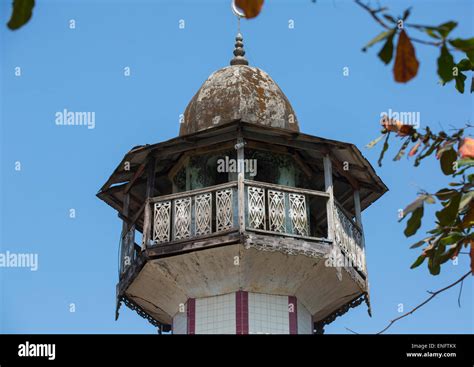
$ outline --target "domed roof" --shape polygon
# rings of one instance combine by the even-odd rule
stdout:
[[[246,122],[267,126],[299,131],[298,122],[294,111],[287,98],[278,86],[267,73],[258,68],[248,66],[247,60],[243,58],[242,39],[238,34],[235,53],[235,57],[231,62],[231,66],[225,67],[213,73],[204,83],[189,103],[184,114],[184,121],[181,125],[180,135],[185,135],[240,119]]]

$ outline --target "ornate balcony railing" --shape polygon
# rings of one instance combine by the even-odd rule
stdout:
[[[214,186],[205,189],[201,189],[153,198],[150,202],[152,206],[152,223],[151,236],[149,245],[157,245],[170,242],[183,240],[210,235],[216,233],[228,231],[237,228],[237,183],[236,182]]]
[[[331,243],[327,237],[334,239],[334,243],[340,248],[346,259],[350,259],[353,267],[365,274],[366,272],[363,232],[354,219],[342,206],[335,202],[332,212],[334,216],[333,227],[327,229],[332,236],[321,235],[320,219],[328,223],[326,209],[330,194],[326,192],[296,188],[248,180],[244,180],[242,187],[244,193],[239,195],[238,185],[236,181],[201,189],[177,193],[148,199],[142,207],[129,222],[128,231],[121,237],[120,270],[121,275],[137,259],[140,247],[135,243],[135,236],[141,232],[135,230],[137,220],[143,216],[143,236],[142,248],[149,248],[162,245],[203,238],[217,234],[226,234],[240,229],[247,231],[306,240]],[[243,199],[243,203],[240,207],[243,215],[243,222],[239,221],[239,197]],[[314,198],[322,199],[316,207]]]
[[[245,180],[245,206],[246,230],[267,232],[278,235],[307,238],[319,238],[311,232],[311,215],[310,205],[308,201],[310,197],[320,197],[327,201],[330,195],[325,192],[295,188],[285,186]]]
[[[334,214],[335,218],[334,223],[334,236],[335,242],[344,253],[351,261],[353,265],[365,274],[366,272],[365,254],[363,238],[363,233],[360,227],[355,222],[353,218],[341,205],[336,202],[334,206]]]

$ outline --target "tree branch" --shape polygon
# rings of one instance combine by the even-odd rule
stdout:
[[[461,308],[461,298],[463,287],[463,281],[462,279],[459,292],[458,297],[458,307]]]
[[[453,283],[437,291],[433,292],[428,292],[432,295],[431,296],[423,302],[408,312],[390,321],[389,323],[384,329],[377,333],[377,334],[381,334],[383,333],[390,328],[393,324],[401,319],[406,317],[410,315],[429,302],[435,297],[439,294],[453,287],[464,280],[465,278],[471,274],[471,271],[470,271],[464,275],[456,281]]]
[[[376,22],[386,29],[392,29],[381,20],[377,15],[377,13],[384,9],[384,8],[376,10],[371,8],[368,6],[362,3],[361,0],[355,0],[355,3],[362,7],[364,9],[368,12],[369,12]]]
[[[386,29],[393,29],[385,23],[385,22],[376,14],[380,12],[388,9],[384,7],[378,9],[374,9],[363,3],[359,0],[354,0],[357,5],[358,5],[368,12],[376,22]],[[444,42],[440,41],[437,42],[433,41],[429,41],[411,37],[408,38],[413,42],[438,47]],[[416,28],[414,29],[420,30],[423,26],[416,25],[412,24],[406,24],[406,26]]]
[[[437,42],[427,41],[419,39],[413,37],[409,37],[411,41],[422,44],[427,45],[436,46],[434,47],[438,47],[443,44],[441,43],[443,42]]]

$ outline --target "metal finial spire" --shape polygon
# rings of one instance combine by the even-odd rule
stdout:
[[[231,60],[230,65],[247,65],[249,64],[247,60],[244,56],[245,56],[245,51],[243,48],[243,38],[241,34],[242,33],[238,33],[235,39],[236,40],[235,47],[234,52],[233,50],[234,58]]]
[[[244,13],[238,10],[234,0],[231,3],[231,7],[234,14],[237,18],[238,22],[238,32],[236,38],[235,48],[233,52],[234,56],[229,65],[248,65],[248,62],[245,57],[245,51],[243,48],[243,38],[240,32],[240,19],[245,17]]]

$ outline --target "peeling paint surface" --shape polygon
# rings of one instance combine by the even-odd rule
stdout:
[[[287,129],[294,131],[299,131],[298,121],[293,109],[285,95],[269,75],[260,69],[244,65],[235,65],[226,67],[215,72],[207,79],[192,99],[185,111],[184,122],[181,126],[180,135],[185,135],[239,119],[252,123],[268,126]]]

